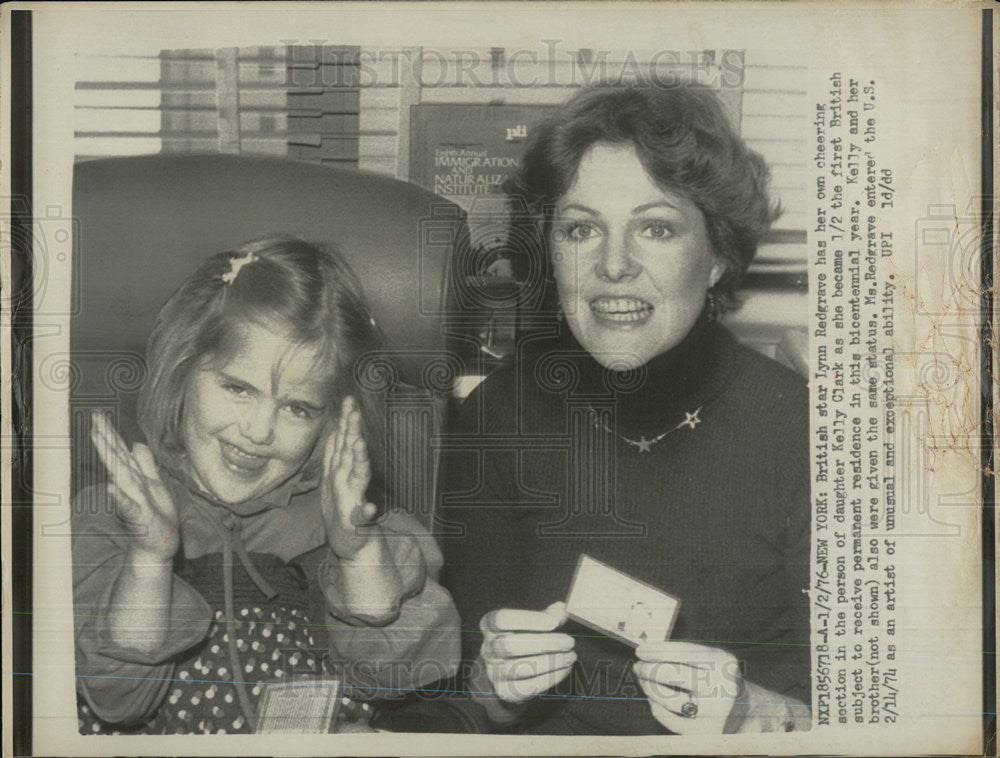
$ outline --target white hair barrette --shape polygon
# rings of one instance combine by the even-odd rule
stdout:
[[[232,257],[229,259],[230,267],[230,271],[222,275],[222,280],[227,284],[231,284],[236,278],[243,267],[259,259],[254,254],[248,252],[244,257]]]

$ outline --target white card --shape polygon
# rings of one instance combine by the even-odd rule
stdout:
[[[567,599],[567,611],[570,617],[583,624],[633,645],[664,640],[668,638],[681,601],[676,598],[586,555],[581,555]]]
[[[340,684],[337,679],[317,678],[304,678],[293,682],[268,684],[263,687],[259,707],[257,733],[287,734],[320,733],[330,733],[339,702]]]

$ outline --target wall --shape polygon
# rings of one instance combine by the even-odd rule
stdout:
[[[714,50],[664,54],[658,51],[561,50],[553,43],[546,49],[283,47],[172,51],[126,56],[80,56],[76,96],[76,153],[79,161],[103,156],[185,151],[210,151],[262,153],[337,164],[405,179],[409,178],[410,106],[423,103],[559,104],[589,80],[672,75],[680,71],[697,79],[738,85],[721,89],[749,145],[764,156],[772,168],[772,188],[784,211],[758,255],[748,278],[744,306],[731,322],[741,336],[772,355],[785,330],[806,323],[805,275],[807,211],[804,128],[807,67],[763,51]],[[235,124],[233,113],[233,85],[237,91]]]

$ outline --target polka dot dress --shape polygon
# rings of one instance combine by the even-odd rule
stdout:
[[[78,698],[78,718],[81,734],[222,734],[251,733],[252,729],[241,709],[234,680],[244,682],[252,704],[257,709],[264,688],[268,685],[300,680],[303,676],[327,673],[324,660],[325,644],[318,645],[305,608],[281,604],[280,590],[278,600],[267,604],[261,597],[255,605],[237,605],[235,617],[236,643],[241,670],[233,672],[229,650],[229,636],[223,610],[216,610],[206,640],[176,666],[172,684],[161,707],[147,721],[124,728],[100,722],[82,698]],[[370,706],[343,697],[338,708],[336,731],[351,731],[366,723],[371,717]],[[322,640],[322,627],[314,632]],[[247,593],[233,592],[237,597]]]

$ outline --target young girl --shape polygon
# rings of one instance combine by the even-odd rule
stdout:
[[[268,685],[302,679],[302,674],[334,675],[351,688],[382,696],[424,685],[452,673],[458,656],[458,621],[450,596],[434,581],[442,559],[431,537],[413,519],[394,512],[373,523],[378,509],[365,498],[384,451],[382,403],[355,382],[356,361],[380,345],[379,333],[352,272],[340,257],[293,238],[267,237],[213,257],[188,278],[162,308],[146,349],[149,373],[139,398],[139,421],[147,442],[129,448],[103,416],[93,416],[91,439],[111,478],[105,490],[88,489],[78,495],[73,524],[74,598],[81,729],[86,732],[211,733],[254,732],[262,693]]]

